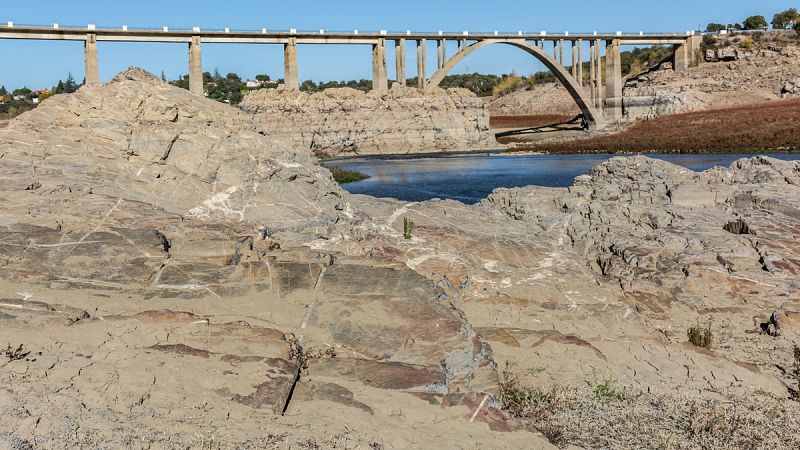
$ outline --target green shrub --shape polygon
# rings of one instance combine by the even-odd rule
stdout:
[[[630,392],[626,387],[618,388],[616,386],[616,382],[610,378],[606,378],[601,381],[596,379],[586,381],[595,396],[599,400],[619,400],[624,401],[636,399],[642,395],[641,392],[637,393]]]
[[[414,223],[410,218],[404,217],[403,224],[403,235],[406,240],[411,240],[412,238],[412,234]]]
[[[694,345],[698,347],[709,349],[712,347],[714,339],[713,333],[711,325],[711,320],[706,327],[702,327],[699,323],[689,328],[687,333],[689,341]]]
[[[701,44],[701,49],[704,54],[706,50],[718,48],[718,40],[717,36],[706,34],[708,35],[704,35]]]
[[[343,169],[336,167],[332,167],[322,166],[329,169],[333,175],[335,181],[341,184],[355,182],[364,180],[370,178],[370,176],[366,174],[354,171]]]

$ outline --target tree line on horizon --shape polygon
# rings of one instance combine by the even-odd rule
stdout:
[[[751,31],[768,29],[769,25],[765,16],[761,15],[753,15],[744,19],[741,23],[725,24],[713,22],[708,24],[705,31],[708,32],[733,31],[747,30]],[[778,30],[795,29],[800,35],[800,13],[797,8],[789,8],[787,10],[774,14],[771,24],[773,29]]]
[[[41,90],[35,91],[25,86],[8,91],[4,85],[0,87],[0,117],[5,118],[9,118],[14,117],[22,113],[33,109],[41,102],[52,95],[76,92],[84,83],[78,84],[70,72],[65,80],[59,80],[57,84],[53,86],[48,90]]]

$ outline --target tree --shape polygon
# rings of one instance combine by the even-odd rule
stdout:
[[[257,81],[266,82],[271,80],[269,75],[263,74],[257,74],[255,78]]]
[[[300,85],[300,90],[306,92],[315,92],[317,91],[317,87],[316,83],[312,80],[306,80]]]
[[[716,23],[709,23],[706,28],[705,32],[718,32],[724,30],[728,29],[727,28],[724,24]]]
[[[6,96],[8,95],[8,91],[6,90],[5,86],[0,86],[0,96]]]
[[[167,82],[167,79],[163,70],[161,71],[161,75],[160,77],[162,81]]]
[[[775,14],[772,21],[772,25],[774,29],[782,29],[793,28],[800,20],[800,12],[795,8],[791,8],[782,12]]]
[[[73,93],[77,91],[79,87],[75,81],[75,80],[73,76],[69,71],[67,79],[63,86],[64,90],[64,93]]]
[[[743,21],[742,25],[745,30],[758,30],[767,28],[768,24],[765,17],[760,15],[755,15],[747,18]]]
[[[15,96],[27,96],[31,94],[32,92],[29,88],[25,87],[21,88],[20,88],[13,90],[12,95]]]

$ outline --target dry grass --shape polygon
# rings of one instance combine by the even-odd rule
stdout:
[[[800,449],[800,403],[756,392],[743,396],[720,393],[714,398],[680,394],[598,395],[593,388],[587,389],[562,387],[542,390],[530,387],[507,365],[501,385],[501,402],[506,413],[519,420],[522,425],[540,432],[554,444],[563,447],[573,445],[589,449],[609,448],[618,449],[638,448],[655,449]],[[606,381],[594,385],[611,386],[610,392],[623,392]]]
[[[525,84],[525,79],[517,76],[504,76],[492,89],[493,96],[498,97],[519,89]]]
[[[800,150],[800,99],[793,99],[744,106],[671,115],[647,121],[638,122],[618,133],[599,135],[590,138],[563,142],[534,145],[531,149],[561,153],[610,153],[621,152],[628,153],[651,152],[745,152],[777,150]]]
[[[793,360],[794,358],[792,373],[791,373],[793,380],[794,378],[795,386],[794,388],[790,388],[790,397],[796,401],[800,401],[800,348],[796,344],[793,348]]]
[[[490,128],[532,128],[556,124],[566,122],[573,119],[574,115],[565,115],[549,114],[547,115],[525,115],[503,116],[492,116],[490,119]]]
[[[699,323],[690,327],[687,332],[689,342],[698,347],[709,349],[712,347],[714,341],[714,337],[710,321],[706,327],[702,327]]]

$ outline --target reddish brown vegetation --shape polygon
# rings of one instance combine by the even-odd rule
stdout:
[[[788,100],[671,115],[652,120],[639,122],[620,132],[571,141],[534,145],[527,148],[558,153],[622,152],[626,153],[647,152],[744,152],[774,150],[800,151],[800,99]]]
[[[575,116],[571,115],[562,115],[551,114],[547,115],[526,115],[504,116],[492,116],[490,119],[490,128],[532,128],[550,125],[557,124],[572,120]]]

